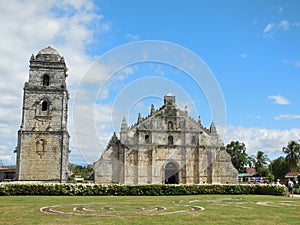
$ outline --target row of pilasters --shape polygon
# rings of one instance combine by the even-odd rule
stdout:
[[[164,168],[168,162],[177,162],[179,175],[179,183],[186,184],[213,183],[218,181],[212,176],[213,172],[215,156],[215,149],[204,149],[204,147],[196,147],[193,149],[188,149],[184,146],[178,150],[163,148],[146,148],[142,150],[131,150],[127,155],[124,151],[118,150],[118,156],[114,157],[118,159],[114,163],[113,174],[113,182],[119,183],[136,184],[164,183]],[[172,155],[174,158],[168,157],[167,152],[173,152]],[[179,155],[179,159],[174,156]],[[165,154],[159,153],[158,152],[165,152]]]

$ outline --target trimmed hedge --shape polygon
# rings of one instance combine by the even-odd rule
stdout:
[[[270,195],[286,195],[286,187],[282,185],[275,185],[243,184],[236,185],[232,184],[205,184],[183,185],[168,185],[160,184],[138,185],[122,185],[116,184],[110,185],[88,184],[41,183],[22,183],[12,182],[10,183],[0,183],[0,195],[49,195],[56,196],[60,195],[69,196],[112,196],[110,195],[119,196],[149,196],[188,195],[211,194],[247,194]]]

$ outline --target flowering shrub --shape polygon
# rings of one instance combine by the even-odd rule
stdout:
[[[123,196],[128,195],[141,196],[177,195],[187,195],[210,194],[250,194],[273,195],[286,195],[286,187],[282,185],[270,185],[248,184],[204,184],[182,185],[168,185],[160,184],[138,185],[123,185],[115,184],[111,185],[89,184],[79,184],[57,183],[24,183],[12,182],[10,183],[0,183],[0,195],[44,195],[87,196],[111,196],[109,195]]]

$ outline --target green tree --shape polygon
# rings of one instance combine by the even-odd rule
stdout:
[[[239,141],[231,141],[231,143],[226,145],[226,151],[230,154],[231,158],[231,160],[234,166],[238,171],[239,172],[244,172],[245,170],[245,166],[247,165],[248,161],[248,156],[246,153],[246,148],[244,143],[240,143]]]
[[[83,166],[79,165],[69,164],[69,169],[72,173],[72,174],[69,178],[69,180],[73,180],[75,176],[75,175],[79,175],[83,178],[85,179],[83,180],[90,180],[90,178],[93,172],[93,168],[90,166]]]
[[[284,157],[282,156],[281,156],[276,159],[272,160],[270,164],[269,165],[269,169],[272,174],[273,174],[276,179],[283,179],[285,178],[285,174],[289,172],[290,170],[288,164],[286,162]]]
[[[290,141],[286,147],[283,147],[283,151],[286,155],[285,160],[287,164],[288,164],[291,171],[297,171],[298,169],[298,165],[300,157],[300,145],[298,142],[294,141]]]
[[[247,156],[247,163],[250,168],[254,168],[256,160],[256,157],[254,156]]]
[[[255,163],[255,167],[256,171],[259,176],[267,176],[268,172],[269,172],[268,169],[267,164],[269,160],[269,158],[263,153],[265,152],[259,151],[258,151],[256,156]]]
[[[268,173],[266,177],[266,178],[269,182],[273,182],[274,180],[274,175],[270,173]]]

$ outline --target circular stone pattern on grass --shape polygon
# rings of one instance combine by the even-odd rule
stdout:
[[[167,207],[162,206],[158,206],[148,205],[147,204],[138,206],[132,203],[123,202],[119,204],[118,203],[109,205],[101,203],[95,203],[78,205],[78,204],[63,205],[59,205],[47,206],[40,208],[41,212],[50,214],[59,215],[85,216],[109,217],[112,216],[126,217],[133,216],[143,216],[166,215],[179,214],[186,213],[190,213],[198,211],[203,211],[204,209],[203,207],[195,205],[183,205],[174,203]]]

